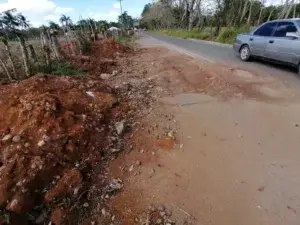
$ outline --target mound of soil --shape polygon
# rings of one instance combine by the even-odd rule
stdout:
[[[103,39],[97,41],[93,43],[91,56],[70,56],[69,62],[76,68],[80,69],[90,74],[98,76],[104,73],[112,73],[117,65],[118,57],[124,56],[126,53],[130,52],[130,48],[122,44],[111,39]],[[64,51],[68,50],[64,46]]]
[[[108,135],[111,131],[108,126],[110,122],[109,116],[111,109],[117,101],[111,88],[103,85],[101,80],[97,80],[89,77],[59,77],[44,75],[39,75],[16,84],[4,85],[0,86],[0,175],[0,208],[12,213],[21,215],[32,210],[37,206],[45,203],[50,205],[62,197],[76,198],[80,189],[83,185],[84,173],[78,169],[81,161],[92,163],[99,161],[104,153]]]

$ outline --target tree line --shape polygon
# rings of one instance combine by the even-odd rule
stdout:
[[[125,12],[120,15],[117,22],[108,22],[104,20],[96,21],[90,18],[85,19],[81,18],[78,22],[74,23],[69,16],[62,15],[58,23],[51,21],[46,25],[36,28],[31,27],[29,22],[25,16],[13,9],[0,13],[0,80],[4,78],[11,81],[16,80],[21,80],[37,73],[52,73],[57,65],[61,66],[61,63],[64,63],[68,57],[73,56],[86,54],[91,51],[92,43],[100,37],[109,37],[108,27],[127,28],[134,26],[134,19]]]
[[[142,15],[141,24],[149,29],[183,29],[190,30],[196,28],[202,31],[204,27],[209,27],[213,28],[214,36],[218,36],[222,27],[249,27],[256,26],[264,22],[276,19],[300,17],[300,5],[297,0],[285,0],[279,5],[272,5],[274,1],[258,0],[159,0],[156,2],[145,5]]]

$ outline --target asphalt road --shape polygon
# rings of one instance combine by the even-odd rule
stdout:
[[[146,44],[155,44],[156,40],[159,44],[165,43],[169,45],[167,47],[173,46],[179,49],[184,51],[186,53],[190,53],[210,62],[218,63],[230,66],[238,67],[242,69],[248,70],[255,71],[261,75],[269,75],[277,77],[288,86],[293,87],[300,88],[300,78],[297,73],[296,69],[284,66],[273,64],[259,60],[254,60],[251,62],[242,62],[233,50],[231,46],[228,46],[216,43],[212,43],[204,41],[196,40],[189,40],[169,37],[155,34],[148,32],[144,34],[144,38],[139,43]]]

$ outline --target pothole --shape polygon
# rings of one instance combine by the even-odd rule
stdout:
[[[240,77],[241,78],[253,78],[254,76],[251,72],[244,70],[240,69],[236,69],[233,74],[236,76]]]
[[[278,91],[269,87],[261,86],[259,88],[258,86],[258,91],[263,94],[269,97],[274,98],[281,98],[283,97],[281,92]]]

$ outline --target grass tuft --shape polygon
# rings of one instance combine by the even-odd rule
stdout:
[[[61,76],[65,76],[63,75],[70,76],[74,76],[85,75],[85,73],[84,72],[79,70],[75,68],[70,64],[65,63],[53,62],[51,70],[52,68],[51,74]]]

